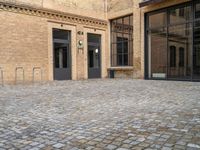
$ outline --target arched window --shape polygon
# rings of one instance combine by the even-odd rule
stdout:
[[[170,67],[176,67],[176,47],[174,46],[170,46]]]
[[[184,67],[185,59],[184,58],[185,56],[184,49],[185,48],[181,47],[179,49],[179,67]]]

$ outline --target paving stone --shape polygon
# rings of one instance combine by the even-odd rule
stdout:
[[[160,150],[172,150],[172,148],[168,147],[162,147],[162,149]]]
[[[56,148],[61,148],[65,146],[64,144],[58,143],[52,146]]]
[[[187,145],[187,146],[192,148],[196,148],[200,149],[200,145],[190,143],[188,144]]]
[[[127,150],[129,149],[123,148],[119,148],[116,150]]]
[[[117,146],[115,145],[110,144],[105,147],[109,150],[113,150],[117,148]]]
[[[35,149],[53,150],[54,149],[91,150],[106,149],[110,150],[115,149],[124,150],[129,149],[146,150],[157,149],[200,149],[199,119],[200,113],[200,104],[199,100],[200,94],[200,83],[165,81],[151,81],[127,79],[116,79],[112,80],[108,79],[77,81],[63,81],[45,82],[41,84],[27,85],[20,85],[14,86],[10,85],[0,88],[0,149],[7,149],[11,150],[20,149],[24,150]]]

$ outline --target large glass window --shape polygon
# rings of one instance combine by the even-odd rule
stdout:
[[[154,77],[158,77],[160,76],[165,77],[166,75],[167,57],[167,36],[166,32],[167,32],[166,28],[160,28],[152,30],[151,30],[149,34],[149,47],[150,47],[149,51],[149,55],[150,71],[149,76],[150,78]]]
[[[191,6],[185,6],[187,7],[174,8],[169,11],[170,13],[169,18],[170,16],[170,24],[173,24],[184,23],[190,20],[191,20],[192,16],[191,10]]]
[[[183,24],[177,25],[173,25],[168,27],[168,39],[169,51],[168,58],[169,62],[168,73],[168,78],[174,78],[189,79],[191,78],[192,62],[191,56],[192,50],[192,24],[184,23]]]
[[[166,12],[162,12],[154,14],[150,16],[149,17],[149,28],[153,28],[166,26],[167,20],[167,16]]]
[[[148,22],[147,27],[147,32],[146,36],[148,43],[147,48],[148,46],[148,60],[146,66],[148,69],[148,77],[151,78],[179,79],[184,79],[188,80],[193,79],[200,79],[200,18],[200,1],[193,1],[184,5],[182,5],[173,7],[162,10],[157,11],[147,14],[147,18]],[[194,6],[193,3],[197,3]]]
[[[200,21],[196,21],[198,22],[195,22],[194,33],[194,47],[193,60],[193,64],[194,78],[199,78],[200,80]]]
[[[117,19],[111,20],[111,48],[112,46],[111,55],[111,66],[115,67],[116,66],[132,66],[133,64],[133,37],[132,39],[133,31],[133,16],[131,15],[123,17]]]

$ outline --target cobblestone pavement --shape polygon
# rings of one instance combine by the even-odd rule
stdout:
[[[200,83],[184,82],[160,81],[128,80],[112,80],[106,79],[104,80],[74,81],[53,82],[31,85],[21,85],[0,87],[0,150],[9,149],[36,150],[41,149],[48,150],[52,149],[79,150],[114,150],[145,149],[149,150],[156,149],[168,150],[173,149],[186,149],[191,150],[200,149]]]

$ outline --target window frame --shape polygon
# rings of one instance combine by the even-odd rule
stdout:
[[[111,62],[110,60],[111,67],[120,67],[133,66],[133,29],[133,14],[131,14],[124,16],[120,17],[110,20],[110,26],[111,48],[110,54]],[[122,53],[118,54],[117,44],[122,44]],[[120,20],[122,21],[119,21],[123,24],[119,25],[119,30],[117,30],[114,28],[114,24],[118,24],[116,23]],[[127,42],[128,43],[127,46],[128,44],[127,52],[125,52],[124,48],[125,46],[123,45]],[[120,64],[118,60],[119,59],[118,56],[121,55],[122,63]],[[125,23],[124,20],[127,19],[128,17],[128,24]],[[121,41],[116,40],[119,38],[123,38],[122,39]],[[125,57],[127,57],[127,63],[125,58]],[[115,46],[116,48],[113,47]]]

